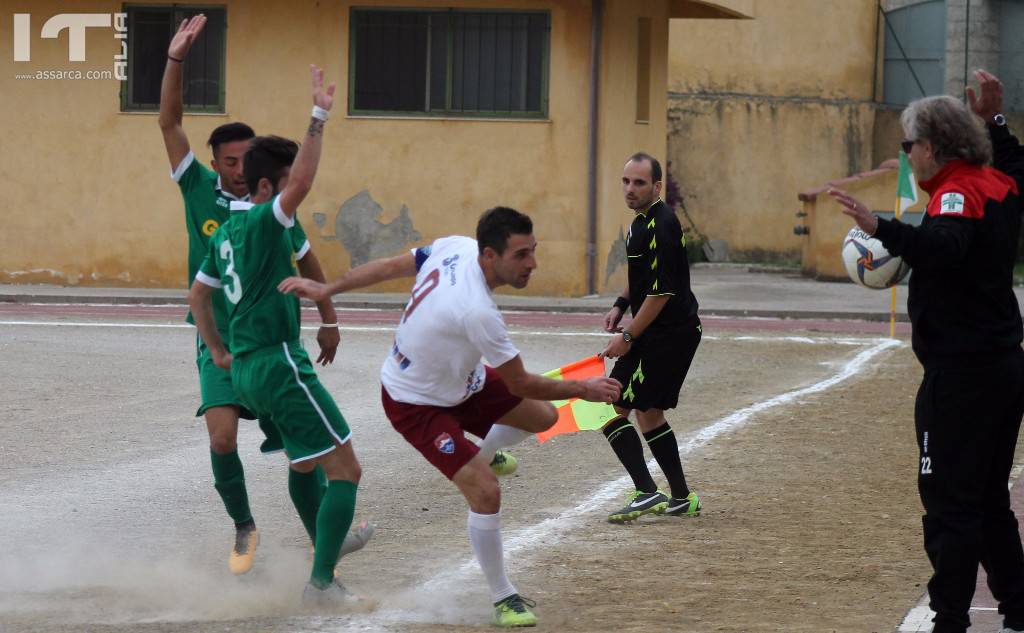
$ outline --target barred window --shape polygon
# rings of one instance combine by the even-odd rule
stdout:
[[[439,10],[351,9],[349,104],[350,114],[417,114],[429,116],[477,116],[539,118],[547,115],[547,93],[550,38],[550,15],[544,12]]]
[[[121,86],[121,111],[155,111],[159,109],[160,88],[167,58],[167,48],[181,21],[202,13],[207,17],[207,23],[199,37],[193,44],[183,65],[183,104],[185,112],[209,112],[222,113],[225,109],[224,73],[225,67],[226,10],[222,7],[208,7],[192,5],[127,5],[125,9],[128,22],[128,79]]]
[[[926,96],[944,94],[946,25],[946,8],[944,0],[924,0],[924,1],[886,12],[884,69],[883,92],[883,102],[892,105],[905,105],[914,100]]]

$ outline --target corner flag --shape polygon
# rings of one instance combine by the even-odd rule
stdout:
[[[899,152],[899,169],[897,179],[898,184],[897,188],[898,202],[896,215],[899,216],[909,208],[918,202],[917,184],[909,163],[907,156],[902,149]]]
[[[536,435],[539,442],[542,443],[558,435],[576,432],[582,430],[596,430],[601,428],[617,415],[611,404],[591,402],[577,398],[566,400],[552,401],[558,412],[558,420],[550,429]],[[605,375],[604,360],[595,355],[548,372],[542,375],[558,380],[578,380]]]

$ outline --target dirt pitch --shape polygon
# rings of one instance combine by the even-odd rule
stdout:
[[[465,535],[466,508],[453,489],[392,431],[380,410],[376,381],[381,355],[390,342],[389,327],[368,324],[344,333],[340,362],[320,375],[354,428],[355,446],[364,468],[357,514],[381,525],[373,543],[341,564],[347,584],[382,601],[374,614],[309,618],[298,600],[308,568],[305,537],[287,498],[284,462],[257,456],[258,431],[244,425],[239,439],[253,508],[263,536],[254,573],[237,579],[225,571],[231,528],[210,484],[205,429],[196,418],[192,332],[157,316],[135,318],[128,308],[122,316],[94,319],[104,327],[0,324],[0,382],[6,394],[0,418],[0,544],[0,631],[194,632],[377,631],[422,633],[487,630],[488,596]],[[699,519],[649,518],[629,526],[608,525],[603,518],[627,493],[622,471],[600,434],[584,433],[517,447],[521,470],[503,483],[503,522],[511,577],[525,595],[537,600],[542,631],[892,631],[922,593],[929,570],[920,542],[920,507],[916,496],[912,406],[920,370],[907,344],[882,349],[879,339],[817,332],[737,332],[708,328],[678,408],[668,417],[681,442],[688,478],[707,506]],[[552,318],[547,328],[517,328],[515,337],[531,370],[546,370],[596,351],[602,339]],[[870,349],[875,355],[844,381],[724,424],[734,413],[835,377]],[[46,322],[84,321],[47,315]]]

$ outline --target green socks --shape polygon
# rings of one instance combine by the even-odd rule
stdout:
[[[228,514],[236,524],[247,522],[252,520],[245,482],[243,466],[236,450],[225,454],[217,454],[211,450],[211,461],[214,478],[214,485],[221,497]]]
[[[290,496],[311,541],[315,543],[317,530],[316,531],[317,515],[321,504],[321,500],[327,488],[326,477],[321,467],[317,466],[314,470],[308,473],[302,473],[289,468],[288,488]]]
[[[356,500],[357,484],[346,480],[329,481],[327,491],[321,501],[319,510],[316,516],[316,532],[314,562],[310,582],[319,588],[325,588],[332,582],[341,547],[353,520]]]

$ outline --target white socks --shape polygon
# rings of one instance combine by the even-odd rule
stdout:
[[[492,460],[497,450],[511,446],[520,442],[534,434],[511,426],[498,424],[494,424],[479,445],[480,453],[489,463]]]
[[[517,593],[507,576],[505,572],[503,557],[503,548],[500,527],[500,512],[490,515],[474,513],[471,509],[468,516],[468,530],[471,543],[477,560],[486,578],[489,585],[493,602],[497,602]]]

